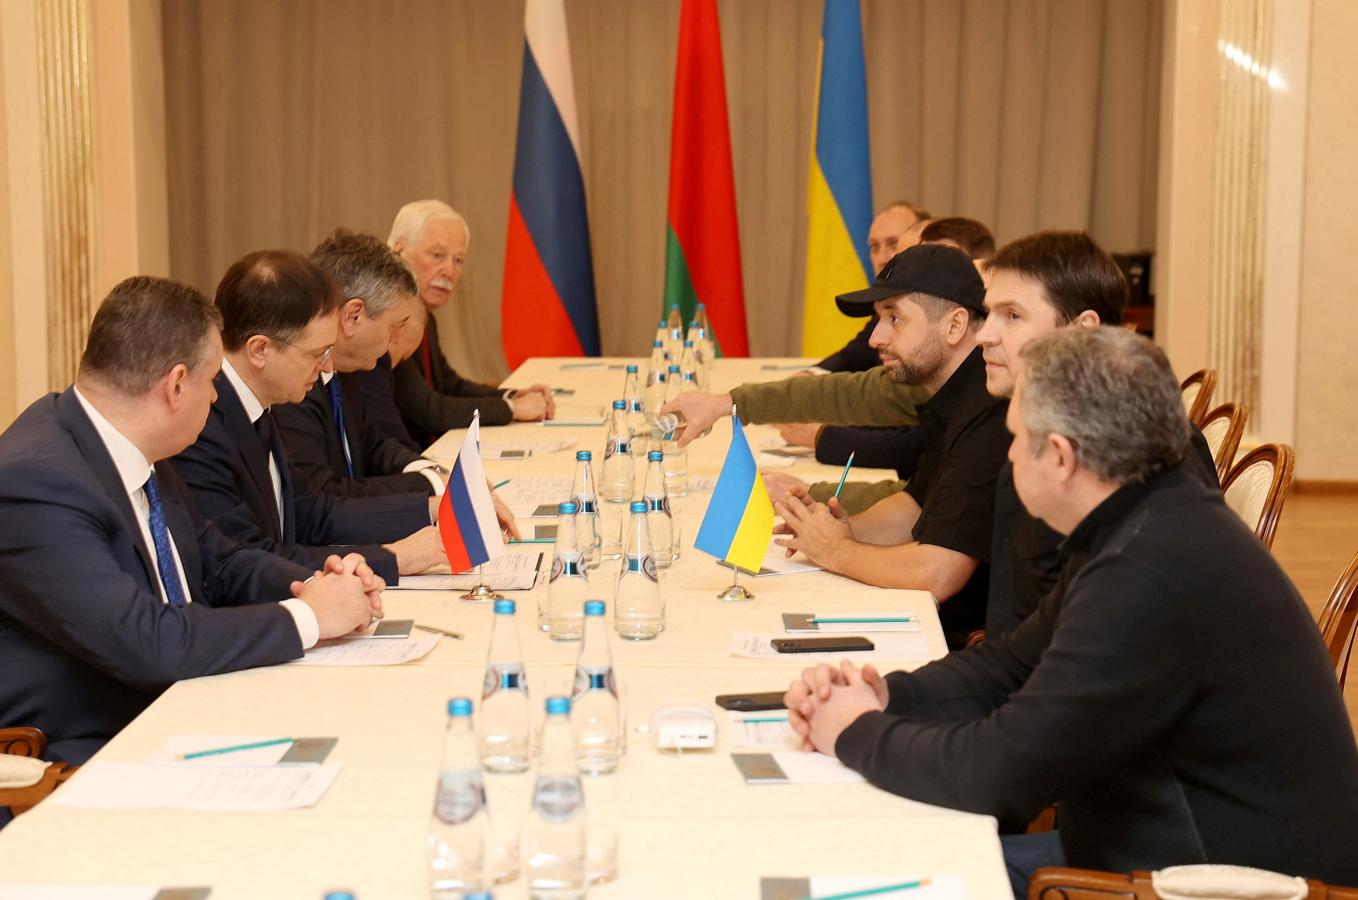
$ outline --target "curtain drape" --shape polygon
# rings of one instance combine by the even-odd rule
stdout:
[[[210,292],[231,261],[260,246],[307,249],[337,224],[386,235],[398,206],[413,199],[439,196],[463,212],[472,226],[471,261],[454,302],[440,314],[444,346],[463,371],[490,380],[504,375],[498,316],[522,46],[522,3],[493,0],[164,0],[164,39],[172,274]],[[1150,250],[1154,235],[1162,0],[866,0],[863,4],[874,193],[879,205],[897,197],[921,202],[937,214],[969,215],[987,222],[1001,241],[1044,227],[1086,228],[1111,251]],[[604,352],[643,355],[661,307],[670,122],[679,0],[567,0]],[[805,201],[815,61],[822,5],[818,0],[725,0],[720,5],[751,349],[758,356],[798,352],[805,238]]]

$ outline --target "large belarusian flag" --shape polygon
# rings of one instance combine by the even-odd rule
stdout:
[[[749,351],[743,293],[737,213],[719,24],[715,0],[683,0],[679,39],[672,128],[664,305],[660,316],[664,320],[672,304],[679,303],[686,324],[692,320],[696,303],[704,302],[720,351],[727,356],[747,356]]]
[[[833,300],[836,295],[865,288],[874,280],[866,239],[873,218],[864,53],[858,0],[825,0],[816,85],[816,116],[813,128],[807,200],[808,226],[802,348],[806,356],[825,356],[843,346],[862,328],[862,320],[842,315]]]

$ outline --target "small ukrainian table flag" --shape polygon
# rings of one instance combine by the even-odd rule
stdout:
[[[774,525],[774,510],[738,416],[732,416],[732,439],[712,497],[695,540],[695,547],[749,573],[758,573],[767,552]]]

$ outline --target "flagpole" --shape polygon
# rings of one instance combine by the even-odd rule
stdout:
[[[739,583],[740,568],[732,564],[733,576],[732,584],[718,594],[717,598],[724,601],[746,601],[754,599],[755,595]]]

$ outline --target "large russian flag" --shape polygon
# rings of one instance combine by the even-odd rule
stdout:
[[[833,296],[869,286],[874,276],[866,243],[873,215],[868,133],[867,97],[859,0],[825,0],[816,83],[816,117],[813,128],[807,201],[808,231],[802,348],[806,356],[824,356],[842,347],[862,328],[862,321],[839,313]]]
[[[600,346],[586,202],[580,162],[577,117],[563,0],[527,0],[525,12],[525,42],[512,195],[510,203],[501,314],[503,348],[511,370],[531,356],[599,355]]]
[[[445,548],[450,568],[453,573],[465,572],[476,566],[498,557],[506,551],[479,452],[479,414],[468,430],[449,479],[440,507],[438,526]]]
[[[736,202],[719,24],[715,0],[682,0],[673,112],[664,298],[660,317],[663,321],[673,303],[680,304],[685,324],[691,321],[698,301],[705,304],[720,353],[730,356],[747,356],[748,350]]]
[[[738,416],[732,416],[732,438],[717,483],[695,540],[695,547],[748,572],[757,574],[768,551],[774,523],[774,510]]]

